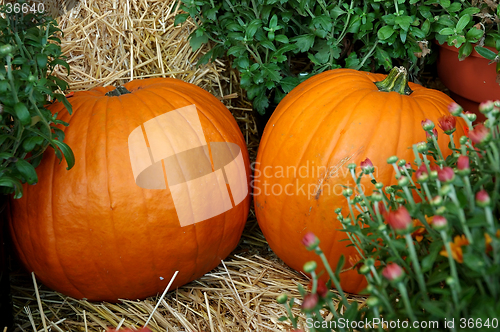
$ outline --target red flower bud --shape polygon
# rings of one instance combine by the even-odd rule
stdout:
[[[474,127],[474,129],[469,132],[469,137],[474,144],[477,144],[486,142],[491,138],[491,134],[489,129],[485,127],[482,123],[480,123]]]
[[[439,230],[444,229],[447,225],[447,219],[444,217],[440,215],[435,215],[432,220],[432,225],[435,229]]]
[[[444,116],[443,116],[438,119],[439,125],[440,128],[448,135],[452,134],[456,129],[456,119],[454,116],[450,115],[446,115]]]
[[[450,167],[445,167],[442,169],[438,170],[438,177],[439,181],[444,182],[449,182],[453,180],[455,175],[453,169]]]
[[[390,226],[397,231],[404,231],[408,229],[412,224],[412,219],[407,209],[403,206],[402,206],[397,209],[398,210],[392,211],[390,211],[387,215],[387,221]]]
[[[398,264],[394,263],[389,263],[382,271],[382,275],[387,279],[392,282],[396,282],[400,280],[401,280],[404,275],[404,271],[403,270]]]
[[[309,232],[305,234],[302,240],[302,244],[308,249],[306,250],[314,250],[318,246],[320,241],[319,240],[312,232]]]
[[[433,131],[426,131],[426,140],[429,142],[433,141],[432,140],[432,136],[435,136],[437,140],[438,136],[438,132],[436,128],[435,128],[433,129],[431,130]]]
[[[361,161],[360,166],[362,170],[365,174],[373,173],[374,169],[374,168],[373,164],[369,158],[364,159],[366,160]]]
[[[328,291],[328,289],[324,280],[322,279],[318,279],[317,283],[317,287],[316,292],[320,297],[324,297],[327,295]],[[308,286],[308,290],[312,290],[312,281],[311,281]]]
[[[457,164],[457,169],[461,171],[465,170],[469,170],[470,166],[469,165],[469,157],[467,156],[462,155],[458,157]]]
[[[309,310],[313,310],[316,306],[318,302],[318,294],[314,293],[315,294],[309,294],[305,295],[302,305],[302,309]]]
[[[483,207],[489,206],[491,201],[489,196],[486,190],[483,189],[477,193],[475,197],[477,205]]]

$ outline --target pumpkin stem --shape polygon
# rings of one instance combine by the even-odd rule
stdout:
[[[105,94],[107,96],[121,96],[121,95],[130,93],[132,93],[125,88],[126,87],[121,86],[117,86],[115,89],[110,91]]]
[[[413,92],[410,88],[408,84],[407,73],[406,69],[403,67],[394,67],[390,72],[387,77],[383,80],[375,83],[379,90],[379,91],[388,92],[395,91],[402,95],[409,95]]]

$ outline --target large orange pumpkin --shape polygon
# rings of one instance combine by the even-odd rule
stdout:
[[[13,200],[10,226],[13,242],[20,258],[29,271],[34,271],[38,279],[51,288],[72,297],[96,300],[140,299],[163,291],[175,272],[179,271],[171,290],[202,276],[215,267],[234,249],[240,239],[249,210],[249,160],[245,142],[235,119],[222,103],[203,89],[179,80],[159,78],[133,81],[116,90],[110,86],[75,93],[69,100],[73,108],[73,115],[69,115],[61,103],[50,105],[51,111],[60,113],[60,118],[70,124],[65,130],[65,142],[74,150],[76,165],[68,171],[65,163],[60,163],[53,153],[47,153],[37,171],[40,180],[38,184],[24,187],[23,199]]]
[[[404,93],[405,84],[398,83],[402,93],[379,91],[374,82],[383,80],[386,76],[347,69],[337,69],[317,75],[305,81],[289,93],[278,106],[267,125],[262,137],[258,152],[253,183],[255,212],[260,226],[272,250],[287,264],[297,270],[301,270],[305,262],[316,259],[321,270],[323,266],[315,254],[307,251],[301,243],[302,237],[308,232],[316,233],[321,242],[321,246],[331,265],[336,266],[341,254],[346,257],[346,270],[357,262],[357,251],[352,247],[346,247],[349,241],[338,242],[347,238],[334,212],[339,206],[345,215],[348,211],[347,201],[342,195],[343,185],[354,186],[354,182],[346,167],[349,163],[359,164],[368,157],[376,167],[375,175],[378,181],[386,185],[395,184],[393,167],[385,162],[389,156],[395,155],[410,162],[415,159],[410,146],[426,139],[420,122],[428,117],[437,125],[439,116],[448,115],[447,107],[452,101],[447,95],[412,83],[408,85],[413,91],[409,96]],[[365,278],[353,268],[341,274],[341,284],[344,290],[350,292],[360,292],[365,284]],[[439,143],[442,150],[448,151],[449,138],[440,130]],[[369,176],[365,176],[361,182],[369,194],[373,188]],[[460,121],[454,137],[461,137],[464,132]],[[407,75],[399,75],[398,80]]]

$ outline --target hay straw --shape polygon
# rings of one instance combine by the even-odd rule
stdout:
[[[278,318],[286,314],[286,309],[275,301],[276,297],[285,291],[290,297],[299,298],[298,285],[307,286],[309,279],[284,265],[270,249],[258,226],[252,208],[239,246],[218,267],[199,279],[169,293],[164,297],[151,297],[143,301],[124,300],[119,303],[91,302],[71,298],[50,290],[44,286],[36,287],[36,281],[18,267],[12,275],[12,290],[16,322],[15,332],[33,328],[34,332],[47,330],[40,315],[32,315],[31,312],[39,311],[53,331],[100,331],[117,327],[137,329],[147,324],[152,331],[209,331],[217,332],[232,331],[287,331],[293,327],[287,322],[280,322]],[[255,160],[259,141],[250,103],[242,97],[237,75],[227,64],[220,60],[203,66],[196,66],[197,59],[208,51],[208,46],[193,52],[186,39],[195,27],[192,21],[177,27],[173,26],[174,17],[178,9],[175,1],[147,0],[80,0],[76,7],[57,19],[63,31],[62,48],[71,69],[71,74],[66,76],[63,68],[57,68],[57,74],[68,82],[72,91],[89,89],[98,86],[124,84],[132,78],[163,77],[174,77],[197,85],[209,91],[223,101],[233,114],[245,138],[251,160]],[[305,316],[300,313],[299,300],[292,309],[294,315],[299,315],[299,327],[305,328]],[[363,302],[364,298],[352,296],[352,300]]]

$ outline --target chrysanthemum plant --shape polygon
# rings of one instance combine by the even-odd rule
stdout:
[[[355,268],[366,277],[367,285],[365,292],[368,296],[364,304],[349,303],[339,284],[340,264],[335,274],[330,268],[319,246],[320,240],[311,232],[304,237],[303,244],[321,256],[330,277],[328,284],[337,287],[337,293],[328,290],[318,279],[314,262],[307,263],[304,270],[312,274],[311,290],[299,289],[303,297],[301,306],[307,317],[305,327],[312,331],[380,331],[384,330],[401,331],[417,327],[422,331],[459,331],[466,330],[499,331],[500,325],[500,101],[481,103],[479,110],[487,116],[486,122],[472,126],[475,114],[465,113],[456,103],[449,106],[450,115],[439,119],[439,126],[446,135],[454,136],[456,117],[462,118],[468,125],[468,135],[460,138],[460,144],[456,147],[452,136],[450,146],[454,153],[444,157],[437,144],[438,131],[430,120],[422,120],[422,128],[426,131],[427,141],[413,145],[415,159],[413,164],[393,156],[386,161],[394,167],[398,184],[390,187],[378,182],[374,175],[374,167],[368,158],[359,165],[347,165],[356,184],[355,188],[345,188],[343,193],[349,203],[349,211],[334,210],[352,244],[357,249],[360,259]],[[370,196],[363,191],[359,181],[366,176],[371,177],[374,188]],[[294,303],[283,294],[277,300],[288,308]],[[298,328],[296,318],[291,315],[280,320],[290,320],[294,328]]]

